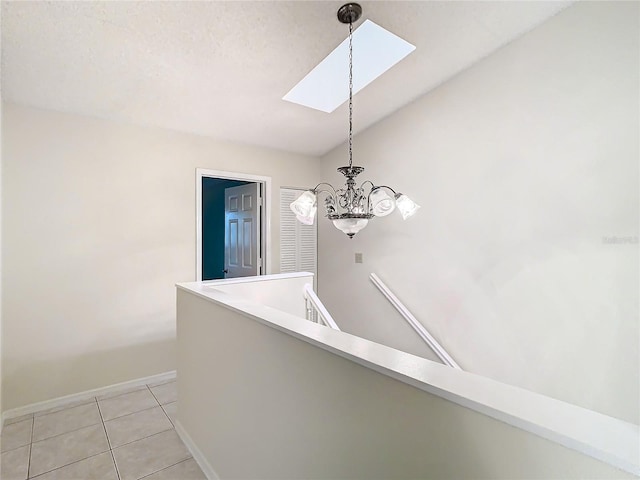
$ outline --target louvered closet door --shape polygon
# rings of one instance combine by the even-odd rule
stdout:
[[[314,273],[314,285],[317,272],[317,221],[312,225],[304,225],[297,220],[289,205],[302,194],[304,190],[281,188],[280,193],[280,269],[281,273],[300,272],[309,272]]]

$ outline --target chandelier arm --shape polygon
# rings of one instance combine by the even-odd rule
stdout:
[[[338,196],[336,191],[334,187],[330,184],[329,183],[321,182],[312,189],[313,192],[317,194],[323,192],[328,193],[332,193],[333,191],[333,195],[336,197]],[[331,190],[323,189],[319,189],[320,185],[324,185],[329,186]]]
[[[392,188],[388,186],[384,185],[374,185],[372,189],[372,190],[378,188],[385,188],[389,190],[395,195],[398,193]]]
[[[367,185],[367,183],[371,185],[371,189],[372,191],[375,187],[375,184],[372,182],[368,180],[367,180],[363,182],[360,187],[362,190],[364,187],[366,183]]]
[[[381,188],[385,188],[391,191],[394,195],[395,196],[396,195],[396,191],[392,188],[388,186],[384,185],[374,185],[371,181],[367,181],[362,184],[369,182],[367,183],[371,183],[372,187],[367,196],[367,211],[371,211],[371,202],[370,198],[372,193],[375,189]]]
[[[362,195],[363,198],[366,198],[366,211],[369,212],[370,210],[370,196],[372,191],[376,188],[375,184],[371,181],[369,180],[365,180],[360,186],[360,191],[363,192],[365,185],[368,184],[370,185],[370,189],[367,195],[366,196]]]

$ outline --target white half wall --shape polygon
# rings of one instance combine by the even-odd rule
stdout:
[[[306,272],[289,273],[230,279],[224,279],[197,283],[204,290],[216,290],[233,296],[252,301],[265,306],[306,319],[306,309],[304,291],[306,285],[313,287],[313,274]]]
[[[319,173],[318,159],[274,150],[222,142],[210,138],[154,128],[147,128],[5,103],[3,111],[2,244],[2,320],[2,406],[4,410],[175,369],[175,282],[195,280],[195,171],[197,167],[270,176],[272,180],[271,259],[274,273],[279,271],[279,211],[277,205],[280,186],[308,186],[316,183]]]
[[[3,196],[2,187],[2,125],[3,108],[1,86],[0,87],[0,434],[3,427],[3,423],[1,415],[3,411],[2,406],[2,344],[3,333],[2,322],[2,244],[2,200]]]
[[[322,218],[319,232],[319,296],[344,331],[408,351],[415,335],[368,280],[370,272],[378,274],[464,369],[632,422],[639,423],[638,233],[640,3],[636,2],[578,2],[537,28],[354,138],[354,164],[367,167],[361,178],[396,187],[423,206],[415,217],[403,222],[398,214],[374,220],[351,241]],[[323,157],[324,181],[343,182],[335,169],[348,161],[344,145]],[[363,252],[364,264],[353,264],[355,252]],[[354,104],[356,126],[359,99]]]
[[[176,427],[209,478],[234,479],[483,479],[624,479],[638,472],[638,426],[507,385],[442,365],[269,308],[242,297],[236,297],[196,284],[178,284],[178,407]]]

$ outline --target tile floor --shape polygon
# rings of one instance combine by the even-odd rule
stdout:
[[[60,408],[52,409],[12,419],[6,420],[1,437],[0,479],[5,480],[139,480],[207,480],[176,433],[172,421],[176,411],[176,381],[133,388],[125,392],[96,397]]]

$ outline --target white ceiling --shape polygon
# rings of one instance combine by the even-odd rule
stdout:
[[[343,1],[173,2],[2,2],[2,95],[5,100],[33,106],[189,132],[240,142],[314,155],[322,155],[345,140],[347,133],[347,109],[345,104],[329,114],[283,101],[282,97],[348,35],[347,27],[336,20],[336,11]],[[418,47],[414,52],[358,94],[354,100],[355,132],[362,130],[420,96],[557,13],[571,2],[506,1],[492,2],[361,1],[364,19],[368,18]]]

